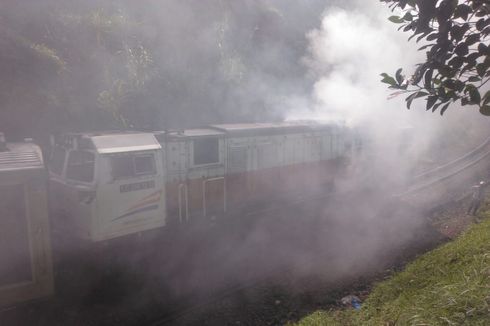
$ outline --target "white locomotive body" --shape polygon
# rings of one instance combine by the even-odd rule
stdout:
[[[283,122],[272,123],[213,125],[204,128],[148,133],[88,133],[63,135],[56,144],[53,154],[50,171],[55,216],[60,216],[66,229],[81,238],[95,242],[158,228],[168,225],[184,224],[195,220],[222,216],[229,212],[242,212],[253,209],[257,203],[265,203],[275,200],[282,200],[303,194],[313,189],[324,191],[332,187],[343,168],[343,160],[350,151],[351,136],[346,128],[328,124]]]

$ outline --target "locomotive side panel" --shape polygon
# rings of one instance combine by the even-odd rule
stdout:
[[[226,209],[226,198],[224,177],[225,171],[224,165],[225,159],[225,141],[221,133],[210,129],[196,129],[167,133],[164,137],[157,137],[167,150],[168,154],[166,162],[168,172],[166,185],[169,220],[171,224],[181,224],[203,219],[205,217],[210,217],[222,215]]]
[[[248,172],[251,168],[251,158],[252,152],[248,138],[244,138],[240,139],[227,139],[227,150],[226,164],[227,168],[226,173],[226,182],[227,198],[230,209],[239,210],[243,203],[243,201],[248,202],[251,195],[249,188]]]
[[[251,210],[278,199],[286,200],[316,191],[331,190],[342,166],[341,159],[344,155],[342,131],[332,128],[325,128],[318,130],[312,130],[307,127],[300,129],[296,128],[292,133],[287,126],[274,126],[273,130],[254,125],[241,127],[233,125],[226,125],[230,132],[227,136],[227,165],[226,180],[227,196],[230,206],[243,207],[247,210]]]
[[[166,183],[166,200],[167,206],[168,224],[171,225],[180,224],[189,221],[189,212],[187,176],[187,145],[184,139],[174,139],[166,141],[163,138],[160,142],[165,149]]]

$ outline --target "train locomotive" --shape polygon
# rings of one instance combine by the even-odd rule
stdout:
[[[345,165],[345,159],[352,154],[354,137],[350,129],[338,125],[308,122],[284,122],[278,123],[229,124],[211,125],[202,128],[148,132],[105,132],[64,134],[56,140],[49,170],[54,224],[78,238],[93,242],[98,242],[160,228],[184,225],[198,221],[219,219],[230,214],[247,212],[264,203],[285,200],[312,189],[331,190]]]

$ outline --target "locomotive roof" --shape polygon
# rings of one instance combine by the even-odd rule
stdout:
[[[312,121],[286,121],[288,122],[268,123],[253,123],[231,124],[219,124],[211,125],[207,127],[178,130],[157,131],[153,133],[161,142],[164,137],[176,138],[197,137],[216,136],[227,135],[236,136],[255,135],[276,134],[291,133],[310,132],[324,130],[335,130],[339,127],[337,125]]]
[[[44,168],[42,155],[40,149],[37,145],[30,143],[7,143],[7,151],[0,151],[0,172],[7,171],[29,169],[40,169]]]
[[[123,133],[121,134],[109,134],[92,136],[90,137],[98,153],[116,153],[134,151],[151,150],[160,149],[161,146],[152,133]]]
[[[137,132],[110,131],[108,132],[76,133],[69,133],[62,136],[59,141],[63,145],[73,146],[73,142],[77,143],[78,148],[87,148],[94,149],[99,153],[105,154],[110,153],[116,153],[136,151],[160,149],[161,147],[153,133]]]
[[[293,133],[309,131],[328,130],[333,129],[335,125],[315,122],[293,121],[286,121],[288,122],[268,123],[256,123],[234,124],[222,124],[212,125],[213,128],[226,132],[228,134],[236,135],[255,134],[264,134],[287,133]]]
[[[164,134],[168,136],[169,137],[181,138],[182,137],[193,137],[214,136],[219,136],[224,134],[224,132],[211,128],[191,128],[193,129],[188,129],[180,130],[176,131],[172,130],[164,132],[158,132],[155,134]]]

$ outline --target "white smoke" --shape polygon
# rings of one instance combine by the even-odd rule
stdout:
[[[326,11],[320,28],[309,32],[307,36],[310,42],[309,54],[304,60],[309,67],[311,74],[317,78],[313,92],[313,108],[302,112],[291,112],[291,117],[299,117],[306,114],[325,120],[340,120],[356,125],[383,115],[406,119],[408,113],[399,109],[404,105],[401,97],[388,101],[389,92],[384,84],[380,83],[380,73],[385,72],[392,73],[399,67],[412,67],[418,62],[422,61],[422,54],[416,51],[416,45],[407,42],[407,35],[396,31],[397,26],[387,20],[391,12],[381,5],[376,6],[372,4],[368,6],[357,3],[350,9],[331,8]]]
[[[355,127],[361,126],[369,136],[373,152],[379,153],[376,157],[383,161],[374,163],[381,169],[402,174],[417,165],[419,159],[430,153],[435,143],[461,125],[461,121],[474,121],[478,110],[461,110],[457,107],[450,108],[442,118],[438,113],[425,112],[425,101],[421,99],[413,101],[411,110],[407,110],[405,100],[408,94],[401,94],[389,99],[395,91],[388,89],[387,84],[381,83],[381,73],[385,72],[391,75],[400,67],[404,68],[403,73],[409,76],[414,70],[417,64],[425,60],[425,52],[416,50],[424,44],[407,40],[411,34],[396,30],[400,26],[389,21],[388,16],[395,15],[382,3],[375,1],[352,0],[336,7],[328,7],[325,11],[321,26],[308,33],[309,47],[308,54],[302,59],[309,69],[310,77],[316,81],[312,90],[311,98],[300,109],[296,108],[288,112],[287,119],[318,120],[340,122]]]

